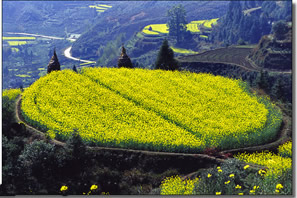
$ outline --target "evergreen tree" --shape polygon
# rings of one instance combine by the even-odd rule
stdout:
[[[155,69],[172,70],[177,70],[178,68],[178,63],[174,58],[174,54],[173,50],[169,47],[167,39],[165,39],[162,44],[162,45],[158,54],[157,60],[155,64],[156,65]]]
[[[186,13],[184,7],[181,5],[177,5],[179,6],[174,6],[172,9],[168,10],[167,14],[168,20],[167,25],[169,29],[169,35],[171,36],[175,36],[178,43],[180,43],[183,39],[184,35],[186,32],[186,23],[187,25],[186,18]]]
[[[272,97],[277,100],[281,100],[281,102],[284,98],[285,93],[284,92],[284,83],[282,78],[280,76],[276,81],[272,88],[271,93]]]
[[[118,66],[119,68],[124,67],[129,68],[133,68],[133,65],[131,60],[129,56],[127,55],[126,50],[122,44],[122,50],[120,58],[118,60]]]
[[[286,33],[290,30],[289,29],[285,22],[281,20],[281,21],[276,22],[273,26],[272,29],[273,32],[276,38],[276,39],[280,40],[284,38]]]
[[[76,66],[74,65],[72,69],[74,72],[78,73]]]
[[[259,88],[266,90],[268,87],[268,82],[269,78],[268,80],[269,76],[267,71],[265,71],[261,70],[260,75],[258,79],[258,84]]]
[[[72,135],[66,142],[66,149],[72,153],[72,157],[77,159],[82,157],[85,153],[86,151],[86,147],[77,129],[74,129]]]
[[[87,160],[86,151],[86,146],[83,141],[77,130],[78,129],[74,129],[72,135],[66,142],[66,150],[67,156],[65,166],[67,169],[66,174],[76,174],[81,171],[82,171],[85,166],[88,159]]]

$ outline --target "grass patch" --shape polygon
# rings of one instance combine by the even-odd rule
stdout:
[[[35,37],[2,37],[3,40],[34,40],[37,38]]]
[[[175,53],[186,54],[197,54],[199,53],[194,51],[181,48],[171,47],[171,48]]]
[[[23,45],[27,44],[27,41],[7,41],[10,46],[14,46]]]
[[[10,49],[14,52],[19,52],[19,49],[17,48],[12,48]]]
[[[19,74],[15,75],[15,76],[23,78],[32,77],[30,75],[22,74]]]

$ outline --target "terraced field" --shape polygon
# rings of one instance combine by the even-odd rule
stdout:
[[[192,21],[186,25],[187,29],[188,30],[193,33],[199,33],[201,32],[201,28],[211,29],[213,24],[214,26],[217,22],[218,18],[216,18],[216,19],[194,21]],[[144,34],[149,35],[158,35],[167,34],[169,33],[168,28],[166,24],[152,24],[145,26],[142,31]]]
[[[186,56],[187,57],[180,57],[179,60],[183,62],[201,62],[222,63],[226,63],[238,65],[245,67],[249,69],[256,69],[251,64],[250,62],[246,60],[246,58],[249,54],[251,52],[251,48],[243,48],[232,47],[228,48],[222,48],[204,52],[199,54]]]

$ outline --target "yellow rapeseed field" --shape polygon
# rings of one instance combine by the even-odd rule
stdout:
[[[63,139],[71,134],[74,128],[78,129],[81,136],[86,142],[94,142],[100,145],[134,148],[142,148],[154,150],[165,150],[172,151],[176,150],[193,149],[204,147],[204,143],[192,134],[181,128],[163,119],[152,111],[148,111],[128,100],[109,90],[87,78],[70,70],[65,70],[62,72],[53,72],[46,76],[41,78],[23,93],[22,110],[25,119],[32,124],[36,125],[44,130],[50,130],[55,132],[57,137]]]
[[[153,70],[117,68],[84,68],[80,74],[67,70],[52,73],[39,79],[23,93],[22,112],[27,121],[45,131],[50,130],[56,132],[56,138],[65,140],[76,127],[86,142],[94,142],[98,145],[155,150],[193,152],[201,151],[207,147],[233,148],[239,146],[257,143],[275,135],[275,131],[280,124],[281,118],[276,116],[272,117],[269,109],[256,97],[246,92],[242,81],[206,74],[197,74],[188,72]]]

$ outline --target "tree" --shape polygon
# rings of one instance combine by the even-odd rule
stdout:
[[[282,20],[277,22],[273,25],[272,30],[273,32],[276,38],[276,39],[280,40],[284,38],[286,33],[290,30],[289,29],[285,22],[286,21],[282,21]]]
[[[51,59],[47,67],[47,73],[50,73],[52,71],[59,71],[60,69],[60,64],[58,60],[57,53],[56,55],[56,50],[54,50],[54,54]]]
[[[272,87],[271,93],[272,97],[276,100],[281,100],[281,102],[284,98],[285,93],[284,90],[284,83],[282,78],[281,77],[277,78],[277,79],[275,83]]]
[[[169,29],[169,35],[171,36],[175,36],[178,43],[180,43],[181,42],[186,31],[186,23],[187,25],[186,18],[186,13],[184,7],[181,5],[177,5],[179,6],[174,6],[172,9],[168,10],[167,14],[168,20],[167,25]]]
[[[268,81],[269,75],[267,71],[265,71],[261,70],[260,75],[258,78],[258,83],[257,83],[259,87],[260,88],[265,90],[267,89],[269,85]]]
[[[66,161],[67,172],[71,174],[75,174],[81,171],[85,166],[87,160],[86,153],[86,146],[83,141],[77,129],[74,129],[72,135],[66,142],[66,149],[67,157]]]
[[[133,68],[133,66],[130,58],[126,53],[126,48],[125,50],[124,46],[122,46],[122,50],[120,58],[118,60],[118,67],[121,68],[119,67]]]
[[[46,143],[43,141],[36,140],[30,144],[26,145],[18,160],[21,166],[24,170],[28,171],[27,174],[30,175],[37,177],[35,178],[44,179],[52,176],[52,170],[54,170],[57,165],[56,161],[55,152],[55,146],[51,144]]]
[[[162,45],[158,54],[157,60],[155,64],[156,65],[155,69],[172,70],[177,70],[178,68],[178,63],[174,58],[174,54],[173,50],[169,47],[167,39],[165,39],[162,44]]]
[[[72,69],[74,72],[78,73],[76,66],[74,65]]]

